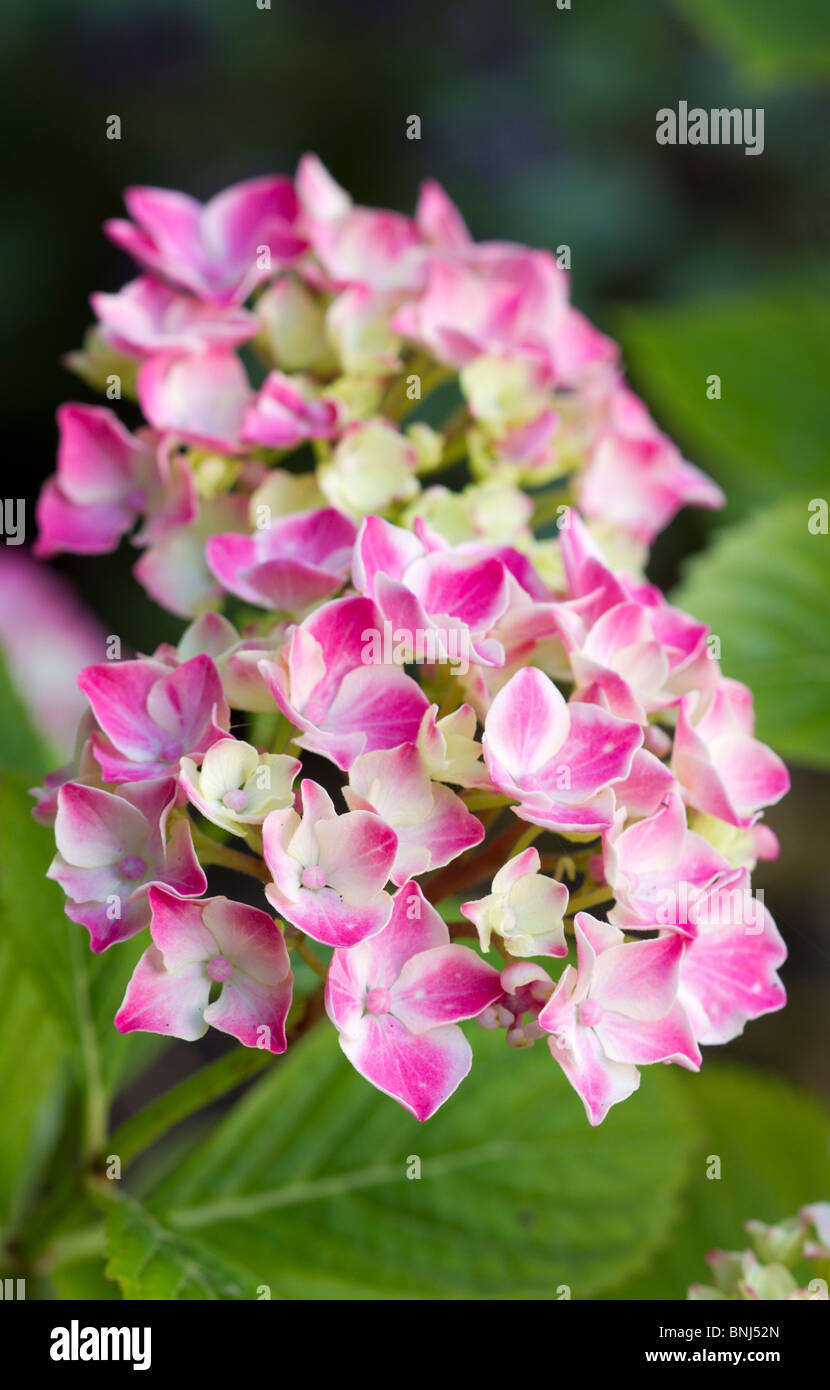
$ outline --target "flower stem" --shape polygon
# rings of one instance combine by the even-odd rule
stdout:
[[[535,825],[531,825],[526,828],[524,833],[513,848],[514,855],[518,855],[531,846],[538,836],[542,834],[545,828]]]
[[[325,963],[309,945],[304,935],[300,934],[296,936],[286,934],[289,948],[295,950],[298,956],[324,981],[327,977],[327,967]]]
[[[613,901],[614,893],[608,885],[603,885],[571,898],[568,905],[568,916],[572,916],[577,912],[601,903]]]
[[[220,1097],[234,1090],[286,1054],[276,1055],[265,1049],[237,1047],[205,1066],[167,1091],[119,1127],[106,1143],[110,1151],[119,1156],[123,1164],[129,1162],[172,1127]],[[306,998],[304,1012],[289,1033],[289,1045],[305,1034],[324,1014],[324,988],[322,983]]]
[[[203,866],[215,865],[235,870],[256,878],[265,883],[270,882],[272,876],[266,865],[259,859],[254,856],[221,844],[194,826],[191,826],[194,847]]]
[[[109,1149],[126,1164],[177,1123],[238,1086],[263,1069],[273,1060],[273,1054],[264,1049],[239,1048],[235,1048],[203,1067],[164,1093],[120,1126],[109,1139]]]

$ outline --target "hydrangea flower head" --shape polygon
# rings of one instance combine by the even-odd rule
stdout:
[[[91,296],[97,323],[71,365],[104,388],[115,378],[143,421],[130,429],[111,405],[60,407],[57,466],[38,502],[38,554],[106,554],[126,539],[141,552],[132,572],[154,601],[189,627],[148,655],[101,654],[78,677],[87,705],[72,763],[45,779],[34,814],[54,826],[58,852],[50,869],[95,951],[150,929],[115,1025],[196,1040],[212,1025],[248,1046],[278,1051],[327,1014],[346,1057],[363,1077],[422,1121],[448,1100],[473,1063],[473,1019],[520,1052],[543,1041],[595,1124],[639,1086],[641,1068],[661,1062],[697,1070],[703,1049],[734,1039],[750,1021],[783,1005],[783,939],[751,885],[756,861],[779,851],[765,815],[789,787],[784,763],[755,736],[751,692],[720,671],[704,624],[673,606],[644,575],[649,545],[682,506],[722,506],[721,490],[678,450],[627,385],[618,347],[571,303],[569,276],[548,250],[475,240],[444,189],[425,181],[411,213],[356,205],[314,155],[304,155],[295,174],[249,178],[207,200],[150,186],[126,191],[127,218],[107,222],[106,233],[134,262],[124,285]],[[818,1212],[813,1243],[827,1246],[826,1214]],[[757,1291],[757,1269],[729,1271]],[[294,953],[303,961],[292,1006]]]

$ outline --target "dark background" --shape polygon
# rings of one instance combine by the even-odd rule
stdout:
[[[247,0],[8,0],[4,8],[0,108],[7,164],[3,234],[3,379],[7,428],[6,470],[32,503],[55,458],[54,408],[65,398],[90,399],[85,387],[61,368],[60,355],[77,346],[90,319],[88,292],[116,289],[134,270],[99,232],[104,218],[121,214],[121,189],[132,182],[171,186],[205,197],[250,174],[293,170],[302,151],[313,148],[358,201],[411,210],[421,178],[436,176],[459,204],[475,236],[573,248],[573,298],[605,331],[619,337],[622,308],[757,288],[826,254],[829,180],[827,87],[820,82],[819,38],[790,29],[788,61],[757,62],[699,12],[745,15],[748,1],[576,0],[564,12],[551,0],[435,4],[422,0],[273,0],[268,11]],[[756,875],[790,945],[788,1010],[754,1025],[730,1051],[781,1070],[830,1094],[830,1058],[825,1025],[830,999],[830,951],[826,776],[794,769],[794,793],[768,818],[782,838],[782,860]],[[182,626],[152,607],[128,574],[133,557],[125,546],[117,556],[56,562],[111,631],[145,650]],[[655,142],[655,112],[684,98],[692,105],[765,107],[765,151],[759,158],[734,148],[663,148]],[[684,558],[704,544],[710,519],[684,513],[658,542],[650,573],[668,588]],[[702,459],[681,432],[678,443],[718,477],[717,451]],[[421,116],[422,140],[406,140],[406,119]],[[122,140],[106,139],[107,117],[121,116]],[[757,0],[758,25],[770,11],[776,0]],[[633,385],[649,394],[634,370]]]

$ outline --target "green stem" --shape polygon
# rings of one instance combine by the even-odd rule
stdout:
[[[104,1253],[106,1248],[106,1232],[104,1224],[97,1224],[57,1236],[46,1249],[36,1263],[36,1272],[45,1273],[56,1267],[73,1264]]]
[[[516,843],[512,852],[514,856],[518,855],[531,846],[538,836],[542,834],[545,828],[534,825],[529,825],[522,836]]]
[[[510,797],[485,791],[474,791],[462,792],[461,797],[469,810],[474,811],[496,808],[502,808],[510,804]]]
[[[265,883],[271,882],[271,874],[264,862],[252,855],[233,849],[214,840],[195,826],[191,826],[192,836],[197,855],[203,866],[214,865],[232,869],[254,877]]]
[[[577,912],[602,903],[612,901],[614,896],[610,886],[606,885],[579,894],[571,898],[568,905],[568,916],[572,916]]]
[[[266,1050],[238,1047],[208,1064],[163,1094],[120,1126],[109,1139],[110,1152],[119,1156],[123,1165],[130,1161],[173,1126],[258,1073],[273,1061],[273,1054]]]
[[[560,517],[560,507],[571,505],[573,501],[571,489],[567,486],[547,488],[535,497],[535,507],[531,525],[536,529]]]
[[[239,1047],[225,1054],[169,1090],[119,1127],[108,1141],[109,1150],[120,1157],[124,1165],[175,1125],[220,1097],[232,1091],[276,1060],[274,1054],[264,1049]],[[293,1043],[313,1026],[324,1014],[324,988],[323,983],[307,997],[303,1014],[289,1034],[289,1043]]]
[[[108,1105],[101,1070],[97,1039],[92,1014],[88,980],[79,933],[72,931],[70,935],[70,954],[78,1012],[79,1030],[85,1090],[82,1156],[85,1163],[93,1162],[103,1151],[106,1140]]]
[[[326,964],[309,945],[305,937],[300,934],[297,938],[289,937],[289,948],[295,950],[300,957],[322,980],[326,980],[328,972]]]

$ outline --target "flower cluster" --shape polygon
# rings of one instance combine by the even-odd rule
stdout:
[[[241,183],[203,205],[181,194],[143,187],[126,193],[130,220],[108,222],[106,232],[138,262],[142,273],[117,293],[92,296],[98,322],[70,364],[111,399],[134,395],[147,423],[130,433],[111,408],[69,403],[60,410],[58,468],[39,499],[39,554],[108,552],[127,534],[143,550],[134,573],[157,602],[190,622],[177,646],[88,666],[78,681],[89,703],[73,764],[48,778],[34,813],[54,825],[58,852],[50,870],[98,952],[149,927],[150,936],[115,1023],[191,1039],[211,1026],[280,1053],[323,1003],[352,1065],[421,1120],[432,1114],[467,1074],[473,1054],[460,1022],[473,1018],[521,1048],[543,1038],[596,1124],[639,1085],[639,1066],[660,1061],[698,1069],[701,1046],[733,1039],[750,1019],[782,1006],[783,941],[749,880],[755,862],[778,851],[761,815],[789,786],[781,759],[754,738],[751,691],[722,675],[705,627],[674,607],[642,576],[648,544],[683,504],[721,505],[720,490],[675,449],[625,383],[616,346],[569,304],[567,275],[551,254],[505,243],[475,243],[449,199],[434,182],[423,186],[414,218],[354,205],[312,155],[296,174]],[[207,896],[207,867],[249,874],[262,906]],[[294,956],[325,978],[290,1027]]]
[[[706,1257],[714,1282],[710,1285],[690,1285],[687,1296],[689,1300],[770,1301],[811,1300],[828,1301],[828,1285],[825,1277],[830,1259],[830,1203],[820,1202],[802,1208],[797,1216],[770,1226],[753,1219],[744,1226],[751,1238],[751,1248],[740,1251],[713,1250]],[[802,1260],[807,1262],[809,1277],[806,1286],[800,1286],[792,1268]]]

